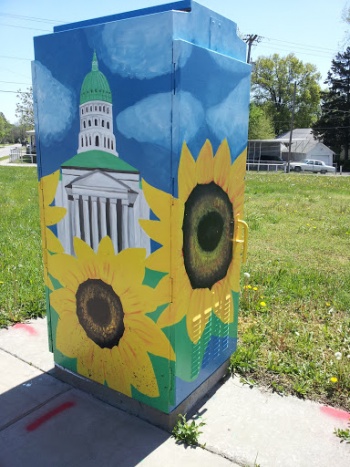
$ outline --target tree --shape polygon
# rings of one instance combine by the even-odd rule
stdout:
[[[321,116],[317,122],[313,125],[313,133],[327,145],[337,153],[343,152],[345,161],[349,161],[350,125],[350,47],[348,47],[344,53],[338,53],[332,63],[325,82],[328,86],[328,90],[322,93]]]
[[[0,142],[5,142],[9,134],[11,129],[11,125],[7,120],[5,116],[1,111],[0,114]]]
[[[256,62],[252,75],[252,85],[253,101],[264,109],[265,113],[272,119],[276,136],[290,130],[291,115],[293,106],[295,110],[294,123],[294,127],[305,128],[310,127],[315,120],[319,117],[320,95],[321,90],[318,82],[321,76],[317,71],[315,66],[309,63],[305,64],[299,60],[291,53],[284,58],[274,53],[271,57],[259,57]],[[294,82],[297,83],[297,90],[294,103],[293,104]]]
[[[253,103],[251,103],[250,107],[249,120],[249,124],[248,139],[266,139],[275,138],[274,128],[273,123],[271,119],[264,111],[262,107],[260,107]]]
[[[32,86],[25,91],[18,90],[17,99],[18,97],[19,101],[16,105],[16,116],[19,120],[19,124],[28,130],[34,128],[34,116],[33,101],[33,97]]]

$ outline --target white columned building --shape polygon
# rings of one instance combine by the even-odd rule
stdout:
[[[79,109],[80,127],[77,154],[61,165],[62,178],[56,196],[56,204],[67,208],[67,214],[57,226],[58,235],[67,253],[73,254],[73,237],[79,237],[96,250],[101,239],[107,235],[111,237],[116,253],[128,247],[143,247],[150,252],[150,241],[139,225],[138,218],[149,218],[149,209],[140,187],[140,175],[138,171],[120,158],[116,149],[116,140],[113,129],[112,94],[106,77],[99,69],[96,53],[94,51],[91,70],[85,77],[81,88]]]

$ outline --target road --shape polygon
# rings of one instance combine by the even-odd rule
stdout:
[[[10,150],[17,147],[21,147],[21,144],[15,144],[8,146],[4,147],[0,147],[0,158],[5,157],[3,156],[8,156],[10,154]]]

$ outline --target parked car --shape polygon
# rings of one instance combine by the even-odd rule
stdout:
[[[290,169],[291,171],[300,172],[304,171],[304,172],[308,171],[309,172],[325,174],[328,172],[333,173],[336,171],[335,167],[327,165],[322,161],[306,159],[306,160],[295,162],[291,162],[290,165]]]

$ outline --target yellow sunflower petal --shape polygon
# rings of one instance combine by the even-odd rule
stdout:
[[[169,194],[155,188],[142,179],[142,189],[148,204],[155,215],[160,219],[164,221],[166,226],[170,226],[170,216],[172,200],[172,196]]]
[[[188,311],[189,305],[190,300],[192,293],[187,276],[184,275],[180,276],[180,275],[174,278],[173,285],[173,301],[162,313],[158,319],[157,323],[160,328],[168,327],[181,321]],[[170,277],[168,281],[171,281]]]
[[[196,175],[198,184],[207,184],[213,181],[213,169],[214,165],[213,156],[213,151],[212,146],[209,140],[206,141],[200,151],[198,158],[196,162]]]
[[[131,336],[127,336],[127,338],[121,340],[119,346],[121,358],[127,364],[131,384],[140,392],[150,397],[159,397],[159,390],[153,367],[145,348],[140,345],[136,339]]]
[[[194,344],[198,343],[204,331],[206,325],[209,321],[212,309],[212,298],[211,293],[209,289],[196,289],[193,290],[189,307],[189,311],[187,317],[187,322],[186,320],[188,334],[190,338]]]
[[[175,360],[175,354],[168,339],[156,324],[148,317],[141,315],[130,315],[125,320],[125,326],[129,326],[132,339],[130,342],[132,346],[135,338],[137,341],[139,346],[144,348],[151,354],[172,360]]]
[[[79,238],[74,236],[73,240],[74,250],[76,255],[80,261],[83,260],[90,260],[94,258],[95,256],[94,250],[85,242]]]
[[[244,190],[244,180],[246,172],[246,150],[244,150],[237,158],[231,166],[229,176],[229,181],[228,194],[231,201],[234,201],[234,198],[239,194],[243,194]]]
[[[141,285],[134,285],[123,292],[120,297],[125,315],[134,314],[144,314],[155,310],[159,304],[153,288],[147,286]]]
[[[223,323],[228,324],[233,322],[233,302],[231,292],[226,281],[219,281],[221,282],[215,285],[216,290],[214,291],[215,297],[215,302],[213,307],[213,311],[215,314]]]
[[[152,253],[146,258],[145,263],[146,267],[150,269],[155,270],[162,272],[168,273],[170,270],[170,246],[168,247],[162,247]]]
[[[53,201],[56,193],[57,187],[59,181],[60,171],[58,170],[49,175],[42,177],[40,181],[40,186],[43,192],[43,195],[44,201],[46,205],[50,205]]]
[[[215,156],[214,161],[214,182],[218,185],[225,191],[227,192],[228,188],[229,180],[228,174],[230,173],[231,163],[231,159],[229,146],[226,138],[220,145]]]
[[[102,238],[99,244],[97,252],[98,256],[111,256],[115,255],[115,252],[113,243],[110,237],[108,236],[104,236],[106,237]]]
[[[178,198],[186,200],[196,185],[196,164],[188,147],[184,141],[182,148],[179,165],[178,174]]]
[[[131,386],[130,381],[128,377],[128,373],[126,370],[126,366],[121,360],[120,353],[118,347],[114,347],[116,348],[111,349],[111,364],[105,367],[105,375],[107,383],[109,387],[126,395],[131,397]]]
[[[138,285],[141,284],[144,278],[145,270],[144,265],[146,254],[146,250],[143,248],[129,248],[122,251],[111,259],[111,264],[115,273],[115,282],[116,286],[115,290],[121,293],[127,289],[128,289],[134,284]]]
[[[240,251],[237,247],[234,252],[234,256],[233,261],[232,261],[228,271],[227,276],[231,290],[238,292],[240,291],[240,274],[241,258]]]
[[[44,215],[44,219],[45,225],[50,226],[57,224],[62,218],[66,215],[67,209],[63,207],[53,206],[55,207],[45,207]]]
[[[159,221],[141,219],[140,218],[139,223],[142,228],[150,238],[159,243],[162,245],[169,244],[170,240],[170,238],[168,230],[162,228]]]
[[[79,285],[83,279],[83,277],[79,269],[79,266],[76,259],[70,255],[64,254],[57,254],[55,255],[49,255],[47,259],[48,261],[48,270],[50,274],[54,277],[64,286],[68,286],[72,287],[76,289]]]
[[[60,241],[56,236],[50,229],[46,228],[45,227],[45,232],[46,246],[47,250],[53,253],[64,253],[64,249],[63,246]]]

